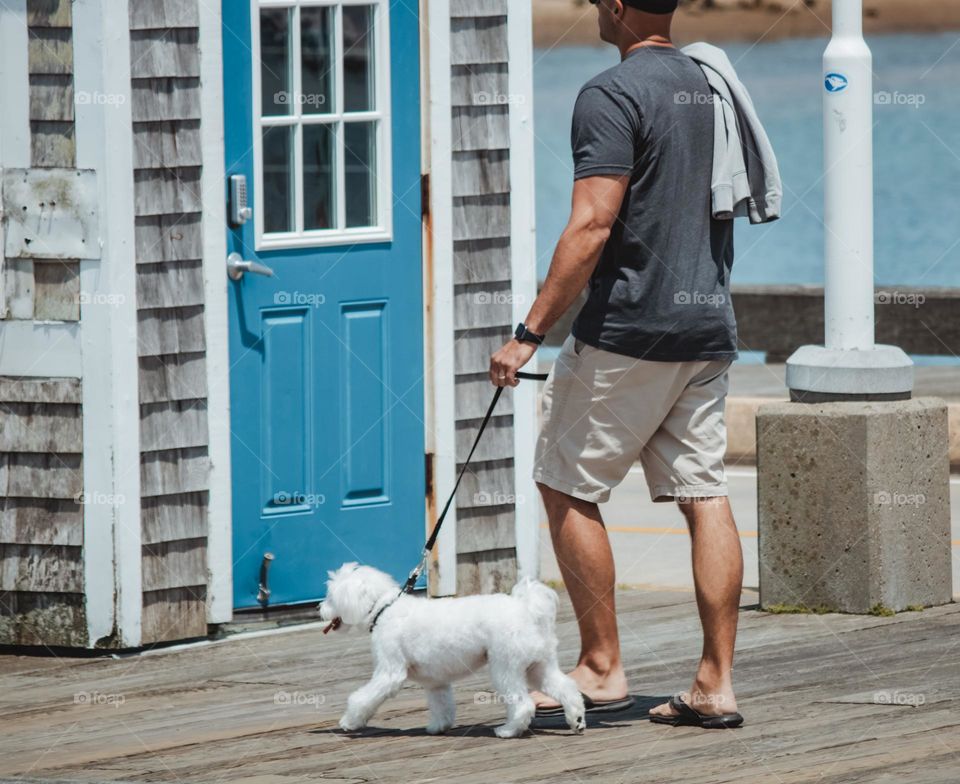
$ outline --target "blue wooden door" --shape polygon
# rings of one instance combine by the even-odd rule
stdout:
[[[240,182],[233,180],[227,248],[247,271],[228,283],[232,452],[234,606],[255,607],[265,564],[269,597],[262,591],[258,599],[275,605],[321,599],[328,570],[350,559],[372,564],[401,578],[416,562],[424,534],[424,458],[418,21],[413,4],[370,0],[360,3],[223,0],[224,96],[226,174],[244,176],[249,214],[244,213]]]

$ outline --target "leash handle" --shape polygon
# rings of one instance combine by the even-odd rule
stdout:
[[[501,396],[504,388],[498,386],[481,423],[475,439],[458,475],[451,493],[447,500],[423,549],[419,562],[411,572],[400,593],[411,593],[424,569],[427,559],[435,544],[442,524],[456,495],[458,488],[484,432],[492,416],[497,403]],[[523,380],[547,380],[548,374],[516,372],[517,378]]]

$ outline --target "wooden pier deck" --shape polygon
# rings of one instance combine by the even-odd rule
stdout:
[[[459,784],[590,782],[773,782],[777,784],[808,782],[960,782],[960,607],[954,605],[892,617],[769,615],[750,609],[757,597],[745,592],[735,680],[746,725],[737,731],[712,732],[655,725],[643,720],[647,707],[688,684],[698,649],[697,613],[690,593],[623,591],[618,596],[624,652],[637,709],[592,724],[579,738],[556,726],[517,740],[498,740],[491,732],[502,716],[483,677],[459,684],[457,728],[445,737],[426,736],[423,693],[412,686],[386,705],[363,737],[348,737],[334,729],[346,697],[370,672],[366,633],[322,635],[316,626],[278,634],[230,639],[220,643],[141,656],[83,659],[0,655],[0,781],[169,782],[251,784],[292,784],[317,781],[406,783],[455,781]],[[559,627],[562,663],[573,663],[578,642],[568,603],[564,600]]]

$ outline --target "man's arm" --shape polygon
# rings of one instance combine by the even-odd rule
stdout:
[[[534,333],[545,334],[572,304],[587,283],[596,266],[611,229],[619,213],[629,180],[628,176],[601,175],[582,178],[574,181],[571,213],[568,223],[557,244],[548,274],[541,291],[534,302],[524,323]],[[497,386],[517,386],[516,372],[529,361],[537,347],[533,344],[512,339],[491,357],[490,370],[491,382]]]

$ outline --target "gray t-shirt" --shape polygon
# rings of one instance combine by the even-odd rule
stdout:
[[[728,286],[733,259],[733,229],[731,220],[715,220],[710,213],[714,115],[709,87],[699,66],[677,49],[647,45],[634,50],[621,63],[595,77],[582,88],[576,101],[571,136],[576,179],[598,175],[631,175],[620,213],[589,283],[589,298],[573,324],[573,335],[589,345],[636,358],[661,361],[732,359],[737,355],[736,325]]]

